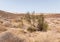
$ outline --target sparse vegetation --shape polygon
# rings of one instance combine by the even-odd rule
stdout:
[[[36,13],[33,12],[31,15],[29,12],[26,14],[23,13],[23,14],[13,14],[13,13],[10,13],[9,12],[7,13],[7,12],[2,12],[2,13],[0,13],[0,42],[60,42],[60,21],[59,20],[60,20],[60,16],[59,15],[60,15],[60,14],[58,15],[58,13],[55,15],[54,13],[52,17],[52,14],[50,15],[49,14],[46,14],[46,17],[44,17],[45,15],[44,14],[41,14],[41,15],[38,14],[38,15],[35,15]],[[44,32],[41,32],[41,31],[44,31]],[[48,25],[50,26],[48,27]],[[49,29],[47,30],[47,29]],[[57,16],[58,15],[58,16]],[[58,16],[59,16],[59,17]],[[49,17],[49,18],[48,17]],[[58,17],[58,18],[57,18]],[[46,32],[47,31],[47,32]]]
[[[37,30],[35,28],[29,27],[28,27],[27,31],[31,32],[35,32]]]
[[[38,18],[38,22],[37,20],[38,24],[37,26],[38,30],[36,31],[47,31],[48,25],[45,21],[44,19],[44,15],[42,13]],[[36,23],[34,21],[36,20],[34,15],[32,13],[32,20],[33,24],[30,24],[34,27],[35,27],[34,23]],[[37,30],[36,29],[31,27],[30,28],[29,26],[28,31],[32,32]]]
[[[38,26],[37,24],[38,31],[47,31],[48,25],[44,20],[44,16],[45,15],[41,14],[39,19],[38,20]]]
[[[28,11],[26,15],[26,19],[30,24],[31,22],[31,16],[29,12]]]

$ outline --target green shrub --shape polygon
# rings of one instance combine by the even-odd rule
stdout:
[[[27,29],[29,32],[34,32],[34,31],[47,31],[48,28],[48,24],[46,23],[45,20],[44,20],[45,18],[44,18],[44,14],[40,14],[38,17],[33,14],[31,15],[28,12],[26,18],[28,22],[30,22],[33,27],[30,27]],[[38,22],[37,29],[35,29],[37,27],[34,25],[35,24],[36,17],[38,21],[37,22]],[[31,23],[31,19],[33,23]],[[33,27],[35,27],[33,28]]]
[[[44,19],[44,15],[42,13],[38,19],[38,26],[37,24],[38,31],[47,31],[48,25],[45,21]]]
[[[47,31],[48,27],[48,24],[45,22],[43,25],[43,31]]]

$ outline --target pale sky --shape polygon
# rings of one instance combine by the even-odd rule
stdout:
[[[35,11],[36,12],[49,13],[60,13],[60,0],[0,0],[0,10],[2,10],[12,12],[28,12],[29,11],[30,12]]]

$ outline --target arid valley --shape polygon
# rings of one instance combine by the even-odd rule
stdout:
[[[12,13],[0,10],[0,42],[60,42],[60,13],[31,13],[29,14],[32,15],[33,20],[33,22],[31,19],[28,14],[30,13],[18,13],[20,14],[15,13]],[[40,30],[39,30],[37,26],[38,26],[37,17],[40,19],[39,15],[41,14],[44,14],[44,20],[48,25],[48,29],[47,26],[45,29],[44,27],[44,30]],[[35,29],[30,29],[30,28],[34,28]],[[47,28],[47,29],[48,30],[44,31],[46,29]],[[33,15],[31,14],[35,14]],[[36,17],[33,17],[34,16]],[[35,18],[36,18],[36,19],[35,20]],[[27,20],[26,21],[26,19],[27,19]],[[33,26],[33,24],[34,24],[34,25]]]

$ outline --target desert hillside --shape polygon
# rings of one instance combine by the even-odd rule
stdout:
[[[7,12],[0,10],[0,42],[60,42],[60,13],[45,13],[47,14],[43,13],[37,13],[39,14],[35,13],[18,13],[20,14],[16,13],[13,13]],[[39,16],[42,14],[44,14],[44,23],[45,21],[48,25],[48,29],[47,27],[45,27],[43,31],[42,32],[42,28],[40,31],[38,27],[41,27],[37,25],[39,25],[38,19],[42,18]],[[46,28],[48,30],[44,31]],[[39,19],[39,21],[40,21],[40,20]],[[32,29],[31,30],[31,28],[32,28]],[[32,31],[29,31],[30,30]]]

